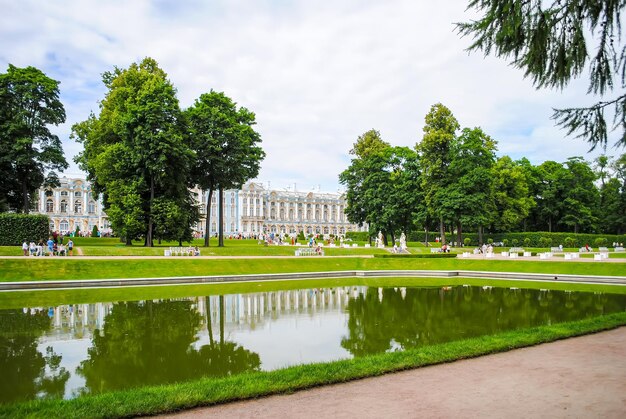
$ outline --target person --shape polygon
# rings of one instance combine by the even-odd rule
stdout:
[[[30,254],[31,256],[35,256],[37,251],[37,249],[36,245],[34,241],[31,241],[29,246]]]
[[[49,239],[47,242],[48,252],[50,256],[53,256],[53,250],[55,242],[54,242],[52,237],[49,237]]]
[[[23,240],[22,248],[23,252],[23,256],[28,256],[29,247],[28,243],[26,239]]]
[[[58,252],[58,244],[59,243],[55,242],[53,244],[53,249],[52,254],[56,256],[56,255],[60,254]]]
[[[58,245],[58,255],[61,256],[66,256],[67,254],[65,246],[61,243],[59,244]]]
[[[394,242],[393,253],[398,253],[398,248],[396,244]]]
[[[588,244],[589,243],[585,244],[585,248],[588,253],[590,250],[590,248]]]
[[[200,251],[198,247],[199,246],[195,246],[194,251],[194,256],[200,256]]]
[[[67,245],[69,256],[72,256],[73,254],[73,248],[74,244],[71,238],[71,236],[68,241]]]

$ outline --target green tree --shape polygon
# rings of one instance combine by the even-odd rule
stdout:
[[[562,205],[564,198],[563,184],[562,180],[567,176],[566,170],[561,163],[551,161],[547,161],[538,166],[540,177],[542,180],[535,199],[536,203],[536,218],[542,220],[547,223],[548,231],[552,232],[558,221],[562,215],[563,210]]]
[[[580,228],[584,231],[594,231],[597,220],[596,215],[599,202],[599,193],[595,184],[596,176],[588,163],[581,157],[570,157],[565,164],[567,168],[566,175],[562,180],[563,184],[563,209],[559,224],[565,226],[567,230],[578,233]]]
[[[416,149],[419,155],[421,170],[422,170],[421,183],[428,212],[439,220],[439,229],[442,240],[445,244],[445,236],[444,221],[452,220],[453,216],[444,204],[447,199],[445,188],[452,180],[452,175],[449,168],[453,158],[452,150],[455,148],[456,132],[460,127],[456,119],[448,108],[439,103],[432,106],[425,118],[424,134],[421,142],[416,145]]]
[[[520,165],[513,161],[507,155],[498,159],[496,163],[493,167],[494,191],[496,212],[497,216],[493,224],[496,230],[503,231],[510,231],[519,226],[522,221],[528,216],[530,211],[534,204],[533,200],[529,195],[527,180],[524,170]]]
[[[185,111],[186,129],[190,144],[196,155],[191,176],[192,181],[203,190],[208,190],[206,209],[205,247],[209,245],[211,199],[215,190],[219,191],[219,207],[218,216],[219,246],[224,246],[223,235],[223,190],[233,188],[239,188],[247,181],[257,176],[265,154],[260,145],[260,135],[252,128],[255,123],[255,114],[244,107],[240,107],[223,93],[212,91],[202,94],[191,107]]]
[[[443,204],[449,211],[453,213],[457,231],[457,243],[463,243],[462,237],[463,225],[477,228],[479,236],[479,242],[482,243],[483,227],[489,225],[495,211],[494,202],[494,193],[492,173],[492,168],[495,162],[495,152],[497,148],[497,143],[479,128],[470,129],[465,127],[455,143],[455,148],[452,153],[452,160],[450,166],[450,172],[452,176],[451,182],[445,186],[445,196]]]
[[[180,111],[175,89],[154,59],[146,58],[139,63],[134,63],[127,69],[116,68],[111,72],[104,73],[103,81],[108,91],[100,106],[99,116],[91,115],[87,120],[73,126],[73,138],[84,144],[84,150],[76,160],[88,174],[96,192],[103,193],[104,210],[109,216],[114,230],[127,238],[127,243],[142,233],[147,246],[152,246],[155,227],[155,199],[162,198],[176,202],[180,207],[193,212],[194,208],[190,207],[189,174],[193,153],[184,141],[181,131]],[[193,222],[194,214],[188,214],[187,223]],[[131,194],[132,200],[126,195]]]
[[[514,66],[523,70],[526,76],[531,78],[537,88],[563,88],[573,79],[581,75],[588,66],[589,84],[588,93],[600,96],[600,101],[590,106],[555,110],[553,117],[558,125],[566,129],[569,135],[575,133],[577,138],[581,138],[590,143],[592,149],[599,145],[605,149],[610,131],[619,130],[616,146],[626,146],[626,95],[622,92],[626,85],[626,48],[622,46],[621,27],[621,13],[624,7],[624,1],[606,0],[555,0],[547,2],[538,0],[527,1],[517,0],[470,0],[468,7],[479,13],[481,17],[471,22],[457,24],[457,28],[462,36],[470,35],[474,40],[468,51],[482,50],[487,56],[492,53],[498,57],[512,60]],[[612,126],[608,130],[604,111],[612,107],[614,114]],[[613,99],[605,98],[614,88],[622,91]]]
[[[67,169],[68,164],[64,157],[61,142],[58,137],[50,132],[49,125],[58,125],[65,122],[65,110],[59,98],[59,82],[48,77],[41,71],[33,67],[19,68],[9,64],[7,72],[0,75],[0,175],[3,179],[0,183],[0,210],[12,209],[18,212],[28,213],[33,203],[35,190],[42,186],[58,186],[58,178],[55,171]]]

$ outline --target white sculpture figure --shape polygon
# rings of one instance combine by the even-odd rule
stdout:
[[[379,231],[377,239],[377,244],[378,248],[384,248],[384,244],[382,232],[380,231]]]
[[[400,238],[400,247],[403,251],[407,249],[406,241],[406,237],[404,233],[405,232],[402,232]]]

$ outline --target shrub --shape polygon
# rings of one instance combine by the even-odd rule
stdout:
[[[509,240],[505,238],[505,239],[502,240],[503,246],[506,247],[508,246]]]
[[[523,239],[524,247],[530,247],[531,245],[531,239],[527,237]]]
[[[367,232],[348,232],[344,235],[346,239],[350,239],[354,241],[368,241],[369,239],[369,233]]]
[[[573,238],[569,236],[564,239],[565,247],[570,247],[568,248],[576,247],[576,240]]]
[[[488,238],[487,243],[491,245],[495,242],[494,241],[492,238]]]
[[[539,240],[539,246],[542,247],[546,248],[551,247],[552,243],[552,239],[548,237],[541,237]]]
[[[9,246],[14,246],[21,245],[24,239],[28,241],[37,241],[42,239],[46,240],[49,236],[49,217],[45,215],[18,214],[8,213],[6,214],[0,214],[0,245]]]
[[[466,246],[466,247],[470,245],[471,243],[471,239],[468,237],[467,236],[464,240],[464,246]]]
[[[594,242],[595,247],[603,247],[607,246],[608,242],[609,241],[605,238],[603,237],[599,237],[595,239]]]
[[[98,231],[99,231],[97,226],[95,225],[94,225],[91,233],[91,237],[98,237]]]
[[[511,240],[511,241],[513,247],[517,247],[517,246],[519,242],[517,241],[519,240],[515,238]]]

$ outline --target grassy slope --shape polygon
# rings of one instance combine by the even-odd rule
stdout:
[[[156,414],[273,394],[287,393],[326,384],[336,383],[403,370],[499,352],[618,327],[626,324],[626,312],[591,319],[514,331],[400,352],[394,352],[328,363],[303,365],[270,372],[249,373],[218,379],[206,378],[194,381],[160,386],[155,386],[82,397],[70,400],[42,400],[18,404],[0,405],[0,417],[44,417],[49,418],[64,417],[119,417]]]
[[[370,258],[331,258],[327,257],[232,259],[200,259],[183,257],[167,259],[108,259],[98,260],[74,258],[42,258],[0,259],[0,281],[93,279],[155,277],[271,273],[359,270],[478,270],[497,272],[527,272],[559,274],[604,275],[623,276],[626,271],[626,263],[600,263],[498,260]]]

